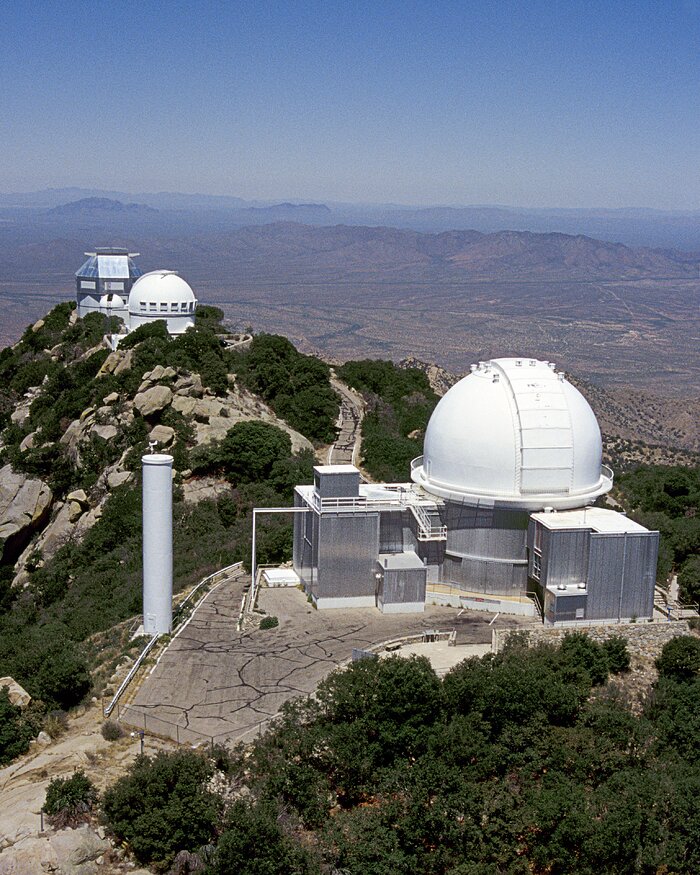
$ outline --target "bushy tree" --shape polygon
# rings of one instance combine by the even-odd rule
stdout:
[[[24,719],[21,708],[14,706],[10,700],[7,687],[1,687],[0,692],[0,765],[4,765],[26,751],[32,738],[34,728],[29,721]]]
[[[81,769],[77,769],[70,778],[57,778],[51,781],[48,786],[43,810],[49,817],[49,821],[54,827],[61,829],[69,826],[74,827],[88,819],[91,812],[98,799],[98,794],[94,785]]]
[[[202,473],[206,471],[219,471],[225,474],[233,483],[240,484],[265,481],[271,477],[276,464],[286,463],[291,457],[291,441],[289,435],[272,424],[256,421],[237,422],[226,434],[222,441],[198,450],[192,453],[193,470]]]
[[[629,671],[631,663],[631,657],[627,645],[627,641],[624,637],[617,635],[612,635],[604,641],[602,646],[606,653],[610,672],[617,674],[623,673]]]
[[[700,639],[689,636],[676,636],[665,644],[660,655],[655,662],[660,677],[681,681],[692,681],[697,679],[700,672]]]
[[[560,648],[560,654],[565,663],[583,669],[588,673],[592,685],[599,685],[606,682],[609,674],[609,661],[606,648],[594,641],[587,635],[581,632],[573,632],[565,635]]]
[[[219,839],[212,864],[207,869],[207,875],[302,875],[320,874],[321,870],[299,843],[285,834],[280,824],[280,813],[274,803],[268,802],[253,805],[236,801],[229,811],[224,831]]]
[[[58,638],[47,642],[37,655],[35,672],[32,677],[29,687],[47,705],[67,709],[78,704],[89,692],[91,684],[90,674],[84,655],[73,641]]]
[[[214,837],[221,807],[220,801],[206,786],[213,772],[213,766],[202,754],[181,750],[174,753],[160,752],[153,757],[138,756],[125,777],[119,780],[105,793],[102,804],[102,816],[105,823],[117,840],[127,842],[139,862],[167,867],[180,849],[192,851],[210,842]]]
[[[678,575],[678,580],[681,599],[687,603],[700,603],[700,555],[692,555],[683,564]]]

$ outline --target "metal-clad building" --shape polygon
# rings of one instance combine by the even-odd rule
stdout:
[[[529,574],[543,597],[545,622],[606,621],[614,620],[649,619],[653,614],[653,599],[659,539],[659,533],[648,530],[623,515],[610,510],[592,507],[581,510],[532,514],[528,532]]]
[[[132,260],[140,253],[131,253],[127,249],[115,247],[96,248],[94,252],[86,252],[87,260],[76,273],[76,287],[78,315],[84,317],[93,311],[120,317],[128,325],[128,303],[132,285],[143,274]]]
[[[612,487],[613,472],[602,464],[602,444],[597,421],[585,398],[550,363],[529,359],[499,359],[477,365],[439,401],[427,427],[423,455],[411,463],[411,484],[363,484],[354,466],[318,466],[313,486],[296,487],[295,505],[309,512],[295,515],[294,568],[317,607],[376,606],[383,610],[420,610],[420,593],[432,602],[534,616],[540,602],[546,622],[609,621],[651,617],[659,537],[616,512],[587,507]]]
[[[377,606],[384,612],[419,612],[424,610],[426,591],[426,567],[416,553],[412,551],[393,553],[380,556],[376,564],[375,577],[377,581]]]

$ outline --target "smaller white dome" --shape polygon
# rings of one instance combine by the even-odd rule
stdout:
[[[125,308],[126,304],[125,300],[118,294],[112,293],[106,293],[101,296],[99,305],[101,310],[120,309]]]
[[[192,313],[196,310],[197,301],[194,292],[187,282],[174,272],[166,270],[155,270],[141,276],[133,285],[129,300],[129,311],[131,315],[140,316],[147,314],[153,316],[157,314],[170,315]]]

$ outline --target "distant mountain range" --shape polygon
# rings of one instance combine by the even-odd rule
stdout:
[[[71,244],[64,238],[3,247],[0,234],[0,265],[6,274],[19,278],[62,270],[72,275],[84,249],[97,245],[126,245],[141,251],[144,269],[173,265],[196,282],[288,282],[344,284],[372,283],[441,286],[478,280],[493,282],[539,282],[615,281],[637,279],[696,279],[700,257],[679,251],[629,247],[580,235],[503,231],[487,234],[472,230],[430,234],[403,229],[341,225],[321,227],[286,221],[219,232],[195,232],[186,236],[137,235],[106,235],[104,227],[87,222],[93,234]],[[107,215],[151,216],[153,208],[97,199],[86,199],[56,208],[52,212],[89,219]]]
[[[526,208],[486,205],[456,206],[405,206],[393,204],[368,204],[253,201],[231,196],[165,192],[140,193],[74,188],[64,188],[25,193],[0,194],[0,221],[44,223],[58,220],[69,221],[72,215],[66,212],[52,213],[53,209],[75,202],[106,199],[129,206],[134,203],[159,210],[158,217],[141,213],[139,218],[155,231],[188,233],[194,230],[211,230],[288,221],[319,225],[356,225],[385,226],[433,233],[452,230],[475,230],[486,233],[504,230],[581,235],[636,246],[666,247],[700,251],[700,211],[667,211],[641,208],[591,209]],[[104,222],[110,222],[117,231],[128,216],[104,210],[101,215]],[[77,222],[84,213],[78,212],[72,216]]]
[[[138,213],[158,213],[157,209],[143,204],[133,203],[124,203],[118,200],[101,197],[88,197],[50,208],[49,213],[56,216],[72,216],[96,213],[128,213],[132,215]]]

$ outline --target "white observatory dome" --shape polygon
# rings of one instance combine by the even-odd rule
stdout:
[[[133,285],[129,299],[130,326],[132,330],[143,324],[159,319],[165,320],[170,334],[181,334],[194,324],[194,316],[197,304],[197,300],[190,285],[175,272],[166,270],[157,270],[142,275]]]
[[[523,358],[503,358],[481,363],[447,392],[437,405],[429,421],[424,442],[424,454],[412,463],[412,479],[430,493],[462,503],[496,503],[531,510],[547,507],[562,509],[585,506],[612,487],[612,471],[601,465],[602,453],[601,435],[594,413],[580,392],[555,370],[552,363]]]
[[[100,298],[99,307],[101,311],[106,312],[117,309],[124,309],[126,306],[126,302],[121,295],[114,293],[105,293]]]

